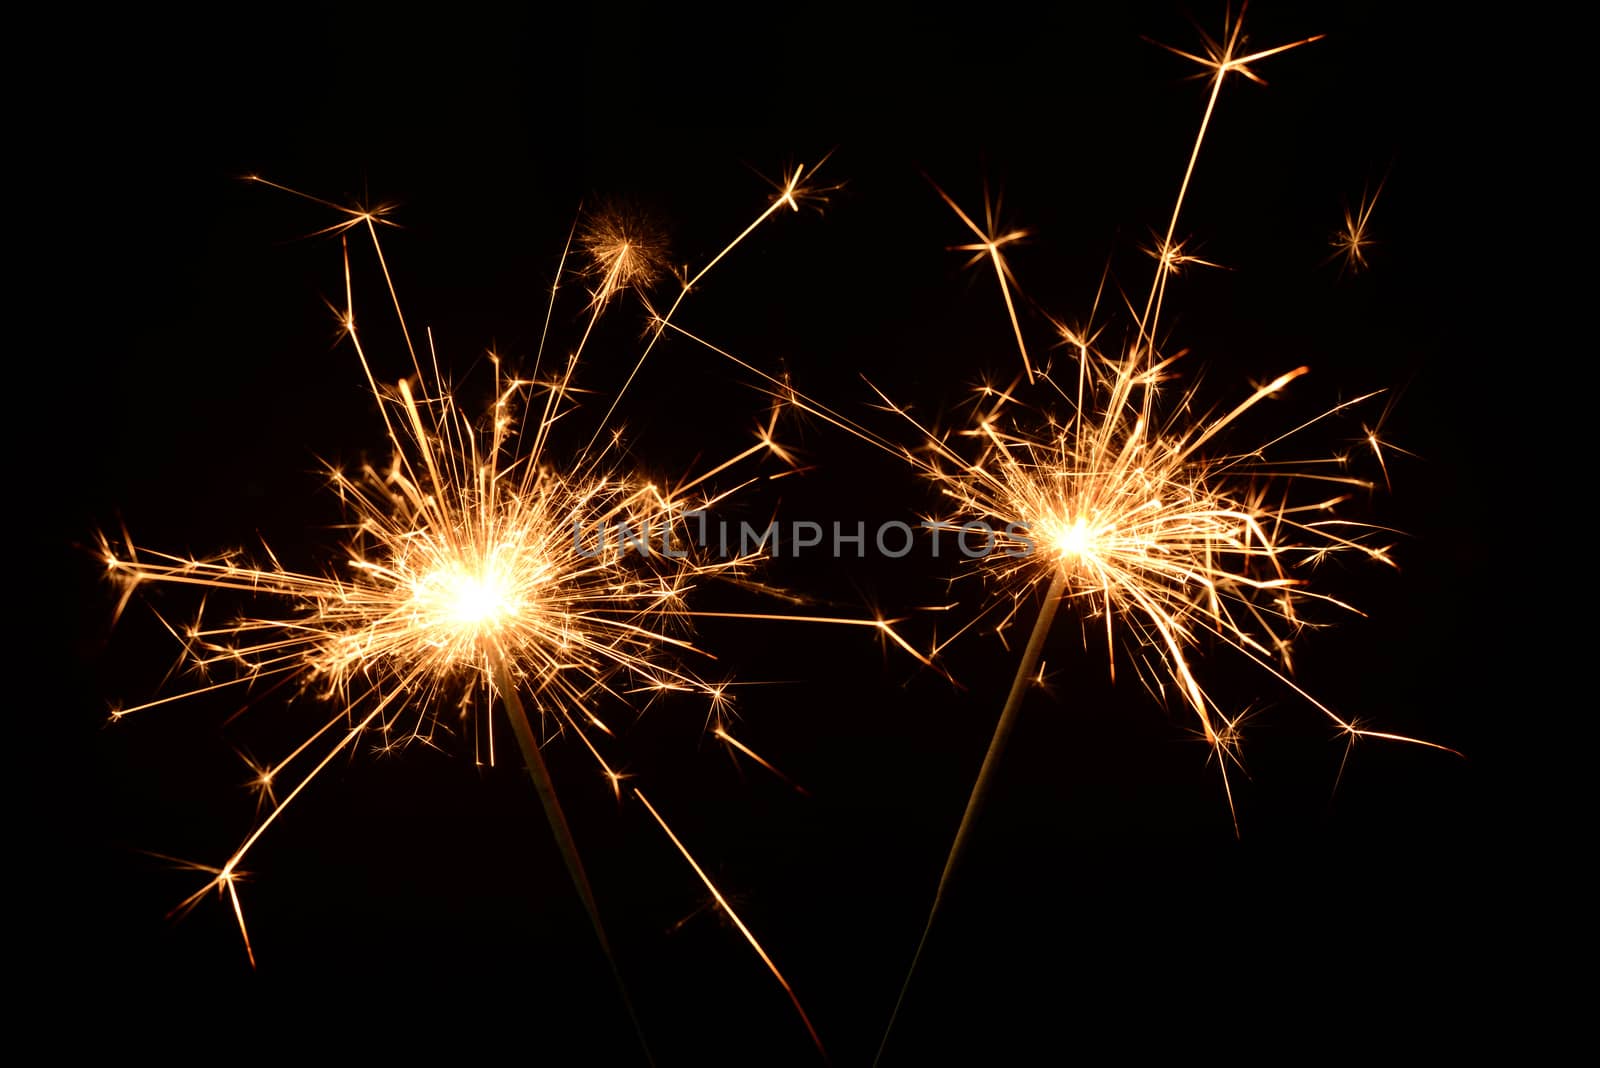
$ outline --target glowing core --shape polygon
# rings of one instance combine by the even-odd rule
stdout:
[[[1064,520],[1054,523],[1051,532],[1052,543],[1058,552],[1067,557],[1078,557],[1090,553],[1093,534],[1081,516],[1069,522]]]
[[[416,592],[417,607],[438,626],[475,631],[493,629],[517,615],[516,599],[501,578],[491,573],[480,574],[464,569],[442,568],[425,577],[418,585]]]

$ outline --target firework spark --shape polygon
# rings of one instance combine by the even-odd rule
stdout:
[[[1385,182],[1380,182],[1374,191],[1364,190],[1358,206],[1353,212],[1347,205],[1344,210],[1343,226],[1333,236],[1329,244],[1335,251],[1328,259],[1341,261],[1341,269],[1351,274],[1359,273],[1369,267],[1368,256],[1377,242],[1370,234],[1369,225],[1371,215],[1383,190]]]
[[[551,431],[577,407],[573,377],[599,317],[616,295],[655,280],[665,262],[663,246],[636,219],[611,212],[594,217],[578,237],[591,294],[582,337],[557,373],[517,378],[494,361],[495,395],[484,419],[474,419],[457,403],[428,333],[423,354],[413,346],[378,235],[384,210],[348,208],[312,197],[341,215],[333,227],[344,247],[345,302],[339,316],[380,411],[393,457],[387,465],[327,471],[353,529],[340,565],[318,574],[289,570],[268,549],[262,562],[235,553],[206,559],[161,554],[122,539],[101,538],[104,564],[121,591],[118,613],[138,587],[163,583],[226,592],[269,608],[235,621],[169,627],[183,640],[185,666],[209,681],[189,691],[114,712],[115,719],[202,693],[285,681],[325,701],[329,712],[297,746],[275,762],[251,765],[263,815],[221,866],[183,864],[211,878],[176,910],[188,911],[213,892],[228,902],[253,965],[255,958],[238,889],[252,848],[331,763],[366,737],[385,749],[434,740],[448,713],[463,712],[479,762],[496,762],[495,702],[505,714],[597,936],[616,971],[597,906],[544,762],[534,716],[547,733],[573,732],[621,800],[624,776],[602,751],[610,730],[601,713],[670,692],[696,694],[710,702],[712,736],[770,768],[770,764],[730,734],[724,686],[700,680],[685,662],[697,651],[688,634],[687,593],[705,579],[740,579],[756,560],[753,554],[713,556],[690,545],[690,517],[714,509],[724,496],[709,488],[714,478],[747,461],[785,454],[774,436],[778,405],[749,448],[700,474],[663,486],[622,469],[615,433],[602,440],[603,422],[574,464],[552,460]],[[391,388],[378,382],[356,325],[348,231],[366,231],[408,346],[414,373]],[[821,1042],[789,983],[653,805],[633,791],[783,987],[819,1049]],[[781,207],[796,207],[807,191],[796,168],[768,209],[711,261],[720,261]],[[653,331],[634,375],[661,334]],[[684,283],[684,292],[706,275],[704,268]],[[568,245],[557,280],[568,273]]]

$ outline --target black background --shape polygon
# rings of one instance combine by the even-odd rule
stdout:
[[[331,199],[397,203],[386,251],[412,325],[429,324],[468,398],[483,395],[483,350],[530,358],[559,250],[581,202],[626,195],[669,226],[677,260],[701,264],[766,205],[767,178],[829,152],[825,210],[775,218],[686,301],[682,325],[890,432],[860,375],[925,413],[951,413],[979,379],[1018,371],[994,280],[945,249],[967,237],[922,174],[976,208],[986,178],[1033,240],[1012,257],[1022,286],[1045,310],[1081,319],[1104,266],[1131,293],[1149,281],[1138,246],[1164,225],[1206,96],[1190,65],[1139,38],[1198,45],[1180,8],[1147,4],[1044,16],[977,10],[956,24],[909,5],[892,17],[825,8],[724,16],[611,7],[572,17],[264,13],[213,24],[139,12],[76,29],[26,120],[40,147],[23,221],[46,232],[39,314],[55,325],[25,362],[51,429],[21,442],[44,509],[50,633],[68,636],[65,670],[27,702],[48,727],[21,811],[41,840],[43,911],[27,928],[49,998],[85,1011],[76,1039],[169,1049],[231,1033],[241,1045],[508,1044],[532,1057],[632,1057],[626,1022],[527,782],[514,763],[475,769],[466,745],[337,763],[253,851],[244,899],[261,966],[252,973],[221,904],[172,925],[163,913],[199,884],[143,851],[219,862],[252,825],[237,746],[266,758],[292,747],[319,709],[268,697],[225,727],[236,701],[195,698],[107,727],[106,708],[159,694],[177,649],[144,607],[109,629],[113,598],[89,551],[95,532],[124,522],[143,545],[200,554],[266,538],[290,565],[318,569],[338,543],[315,464],[381,451],[381,423],[324,301],[342,291],[337,241],[302,237],[335,220],[324,209],[236,179],[251,172]],[[1500,403],[1498,342],[1484,321],[1501,269],[1475,224],[1506,160],[1470,58],[1480,31],[1360,4],[1252,8],[1252,42],[1329,37],[1259,67],[1271,85],[1228,84],[1179,229],[1230,270],[1187,273],[1172,286],[1170,337],[1212,401],[1305,362],[1314,368],[1272,412],[1281,427],[1368,389],[1392,387],[1393,490],[1353,504],[1356,515],[1399,530],[1396,571],[1335,563],[1318,578],[1369,614],[1307,636],[1296,658],[1300,683],[1340,712],[1463,750],[1465,760],[1405,745],[1361,744],[1331,797],[1342,748],[1319,713],[1223,650],[1202,659],[1202,677],[1225,708],[1254,708],[1236,839],[1207,750],[1125,672],[1110,685],[1102,647],[1060,624],[1047,652],[1055,699],[1033,698],[895,1036],[899,1061],[1222,1041],[1273,1056],[1310,1033],[1487,1036],[1508,977],[1505,871],[1522,857],[1497,718],[1518,652],[1503,636],[1482,491],[1508,474],[1483,412]],[[705,623],[706,675],[778,683],[739,690],[740,736],[812,790],[805,799],[701,736],[702,705],[663,701],[630,726],[618,752],[785,969],[840,1064],[871,1060],[1017,656],[987,634],[970,634],[947,655],[960,689],[850,628]],[[699,885],[639,808],[617,806],[570,738],[547,751],[654,1053],[664,1063],[782,1063],[815,1059],[782,993],[734,932],[708,909]],[[743,447],[762,406],[744,379],[710,353],[667,342],[618,411],[639,465],[671,475]],[[935,502],[907,469],[824,427],[790,420],[783,431],[816,470],[749,494],[752,515],[909,520]],[[902,561],[780,560],[770,576],[855,614],[944,602],[951,563],[919,553]],[[1371,272],[1350,278],[1325,261],[1342,207],[1385,176]],[[641,312],[627,301],[610,311],[580,381],[605,398],[638,349]],[[393,336],[375,346],[379,376],[405,373]],[[762,607],[737,592],[707,590],[702,608]],[[574,338],[577,304],[557,308],[557,337]],[[1329,426],[1329,449],[1360,433],[1359,420]],[[193,602],[161,592],[158,605],[182,616]],[[964,613],[983,592],[958,583]]]

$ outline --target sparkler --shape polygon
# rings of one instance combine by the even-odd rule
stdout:
[[[1030,383],[1041,381],[1067,415],[1019,416],[1010,390],[985,388],[973,424],[958,434],[977,443],[975,459],[895,406],[923,434],[925,449],[907,457],[937,486],[955,513],[940,525],[965,532],[976,518],[998,527],[998,549],[979,558],[997,587],[1011,596],[994,601],[1003,631],[1042,588],[1043,596],[1005,704],[944,865],[924,929],[878,1051],[881,1060],[938,913],[1039,667],[1047,636],[1064,601],[1103,625],[1114,679],[1118,630],[1152,669],[1146,683],[1163,698],[1169,684],[1193,716],[1219,767],[1236,834],[1239,826],[1227,769],[1240,761],[1240,719],[1223,713],[1201,686],[1190,663],[1191,650],[1207,635],[1244,655],[1329,717],[1351,746],[1360,738],[1384,738],[1455,752],[1435,743],[1370,729],[1333,711],[1291,681],[1290,639],[1305,626],[1298,606],[1306,602],[1351,607],[1306,586],[1301,571],[1335,553],[1352,552],[1392,565],[1386,548],[1368,543],[1372,529],[1334,515],[1352,488],[1371,489],[1366,482],[1326,468],[1339,462],[1278,459],[1278,449],[1308,427],[1367,398],[1355,398],[1254,448],[1229,452],[1223,434],[1247,413],[1309,371],[1300,366],[1254,389],[1241,401],[1196,419],[1188,413],[1201,407],[1191,389],[1169,410],[1157,406],[1160,389],[1180,355],[1160,352],[1160,322],[1169,279],[1187,264],[1211,265],[1185,254],[1176,227],[1222,87],[1232,74],[1260,83],[1252,64],[1318,40],[1318,36],[1254,51],[1245,48],[1241,15],[1226,20],[1219,40],[1203,33],[1204,55],[1160,45],[1203,68],[1211,88],[1164,235],[1151,251],[1158,264],[1132,336],[1120,356],[1097,348],[1097,330],[1057,327],[1077,365],[1071,392],[1033,367],[1015,314],[1014,277],[1001,251],[1017,234],[978,227],[942,189],[939,193],[977,240],[958,247],[991,258]],[[1372,201],[1366,199],[1337,244],[1353,267],[1362,265]],[[1291,499],[1295,486],[1308,483],[1325,488],[1305,501]],[[1371,432],[1367,438],[1381,465],[1383,444]]]
[[[1003,227],[989,206],[982,226],[949,195],[934,187],[971,236],[958,249],[993,270],[1027,383],[1047,398],[1032,408],[1020,399],[1021,382],[979,389],[972,422],[952,432],[927,425],[878,390],[884,408],[909,422],[922,444],[910,449],[814,401],[796,397],[790,385],[730,356],[767,381],[771,393],[905,460],[936,487],[948,510],[926,520],[939,531],[987,542],[973,565],[989,584],[989,604],[963,631],[989,619],[1003,635],[1033,603],[1039,604],[1003,709],[944,865],[923,931],[879,1049],[881,1058],[1028,693],[1036,681],[1046,641],[1059,612],[1069,607],[1104,631],[1113,679],[1119,644],[1129,647],[1147,686],[1162,700],[1176,694],[1217,762],[1236,834],[1238,822],[1229,770],[1240,765],[1241,715],[1228,715],[1203,688],[1191,659],[1207,640],[1230,648],[1300,696],[1331,721],[1346,741],[1345,760],[1358,739],[1387,739],[1454,753],[1442,745],[1371,728],[1328,707],[1292,681],[1291,641],[1308,625],[1307,606],[1356,609],[1307,585],[1306,571],[1333,555],[1352,554],[1392,566],[1381,529],[1339,517],[1337,506],[1372,484],[1344,473],[1345,457],[1304,458],[1287,452],[1304,431],[1375,396],[1360,396],[1256,445],[1229,444],[1263,403],[1309,372],[1299,366],[1209,411],[1192,387],[1172,400],[1161,395],[1183,353],[1166,351],[1161,325],[1171,278],[1187,267],[1215,266],[1187,251],[1177,226],[1224,83],[1235,75],[1260,83],[1259,63],[1320,39],[1312,37],[1253,51],[1245,45],[1241,17],[1226,19],[1219,39],[1204,34],[1201,53],[1160,46],[1201,68],[1210,90],[1166,227],[1149,250],[1157,266],[1141,305],[1130,301],[1133,329],[1119,352],[1100,343],[1103,328],[1056,325],[1076,372],[1060,379],[1031,355],[1019,311],[1024,299],[1006,256],[1025,231]],[[1374,195],[1350,218],[1338,246],[1353,266],[1362,265]],[[1381,468],[1387,445],[1370,429],[1364,439]],[[1106,289],[1103,281],[1088,318],[1093,325]]]
[[[741,577],[754,561],[753,553],[716,557],[690,551],[683,533],[688,517],[713,508],[724,497],[709,488],[713,479],[743,462],[785,454],[774,438],[778,407],[750,447],[703,473],[665,487],[630,474],[616,461],[617,436],[601,439],[610,411],[574,463],[560,468],[552,458],[551,432],[575,407],[573,377],[596,324],[612,299],[659,276],[664,250],[624,214],[602,213],[579,235],[591,296],[582,338],[557,372],[511,376],[494,360],[495,398],[481,423],[461,410],[441,369],[430,331],[422,354],[412,342],[379,237],[384,210],[347,207],[310,197],[342,214],[333,227],[344,248],[345,303],[339,316],[382,417],[393,457],[387,466],[328,470],[329,481],[348,511],[353,531],[342,567],[318,575],[285,569],[268,548],[264,564],[234,553],[208,559],[174,556],[102,537],[104,564],[122,590],[119,615],[136,589],[147,584],[182,585],[274,602],[271,611],[220,625],[201,617],[172,631],[183,639],[186,665],[203,677],[226,667],[233,676],[114,713],[115,719],[199,694],[286,680],[328,701],[333,711],[286,757],[253,768],[265,815],[221,866],[185,864],[211,878],[174,911],[187,912],[214,892],[230,907],[252,964],[256,961],[238,889],[250,851],[328,765],[370,735],[385,749],[432,739],[446,710],[483,710],[469,720],[477,760],[497,760],[492,705],[501,703],[571,877],[619,986],[623,987],[589,881],[543,758],[533,715],[549,730],[574,733],[621,801],[626,777],[602,754],[605,702],[627,705],[668,692],[700,694],[711,704],[714,737],[772,767],[729,733],[722,687],[701,681],[683,661],[696,650],[686,632],[686,595],[701,580]],[[358,229],[370,236],[415,372],[392,388],[378,383],[356,325],[348,234]],[[788,981],[651,802],[629,787],[784,989],[819,1050],[821,1041]],[[789,175],[766,210],[711,260],[718,263],[773,214],[806,196],[801,167]],[[672,318],[670,310],[650,336],[629,383]],[[673,311],[710,266],[684,281]],[[882,621],[839,620],[881,629]],[[571,240],[557,276],[566,275]]]

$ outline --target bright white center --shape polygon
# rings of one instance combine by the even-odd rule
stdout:
[[[509,609],[499,592],[487,583],[474,577],[460,576],[452,585],[451,595],[452,615],[459,622],[469,624],[489,622],[507,613]]]
[[[416,589],[415,595],[418,608],[437,625],[474,631],[493,628],[517,613],[516,601],[495,574],[481,575],[466,571],[442,568],[425,578]]]
[[[1056,524],[1053,533],[1053,541],[1057,550],[1064,555],[1071,557],[1085,555],[1089,551],[1092,538],[1092,533],[1081,516],[1070,522],[1062,521]]]

